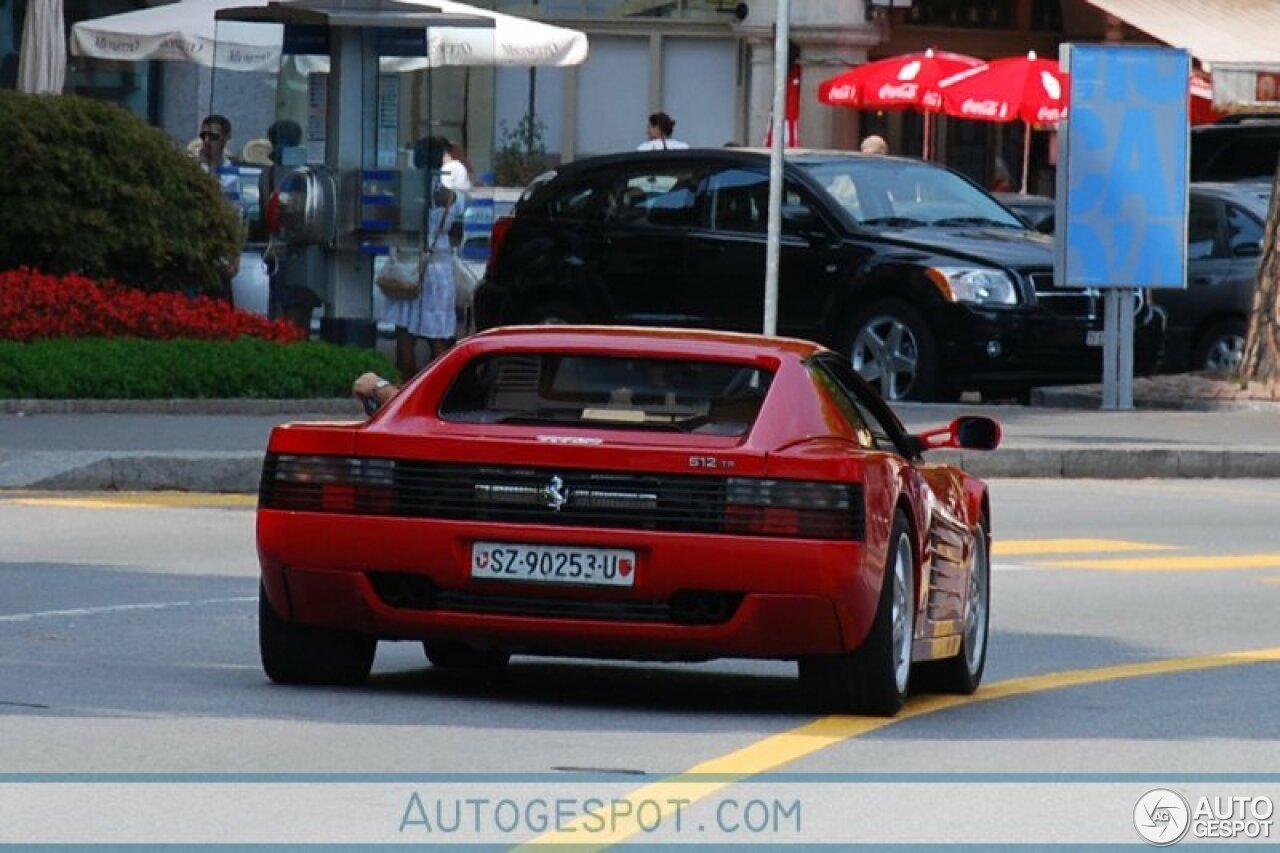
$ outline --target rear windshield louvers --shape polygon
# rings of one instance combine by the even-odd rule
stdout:
[[[360,460],[337,457],[268,454],[259,491],[262,508],[505,523],[831,539],[863,539],[864,513],[861,485],[850,484],[650,473],[617,473],[591,470],[531,468],[398,460]]]

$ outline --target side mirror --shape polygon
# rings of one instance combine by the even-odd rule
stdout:
[[[952,421],[948,426],[919,434],[916,439],[922,450],[945,448],[983,450],[993,450],[998,447],[1002,436],[1002,429],[994,419],[983,416],[962,416]]]

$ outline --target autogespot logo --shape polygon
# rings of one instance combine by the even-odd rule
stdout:
[[[1181,840],[1187,832],[1190,821],[1190,809],[1185,799],[1176,792],[1165,789],[1154,789],[1143,795],[1138,801],[1134,809],[1134,821],[1136,829],[1143,839],[1153,845],[1164,846],[1173,844]]]

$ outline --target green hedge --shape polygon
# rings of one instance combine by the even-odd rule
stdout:
[[[233,341],[116,339],[56,339],[23,344],[0,341],[0,398],[101,399],[244,398],[285,399],[349,397],[353,379],[369,370],[396,381],[398,376],[392,364],[378,352],[320,342],[281,344],[246,338]]]
[[[213,289],[219,286],[216,260],[238,254],[241,238],[241,221],[222,195],[218,182],[176,147],[164,133],[116,105],[75,96],[30,95],[0,90],[0,268],[27,266],[55,274],[74,272],[97,278],[114,278],[148,290]]]

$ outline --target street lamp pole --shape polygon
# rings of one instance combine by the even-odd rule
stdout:
[[[790,0],[777,0],[774,57],[774,85],[771,128],[770,176],[763,333],[767,335],[776,335],[777,329],[778,292],[783,191],[783,152],[786,140],[786,91],[788,74],[789,14]]]

